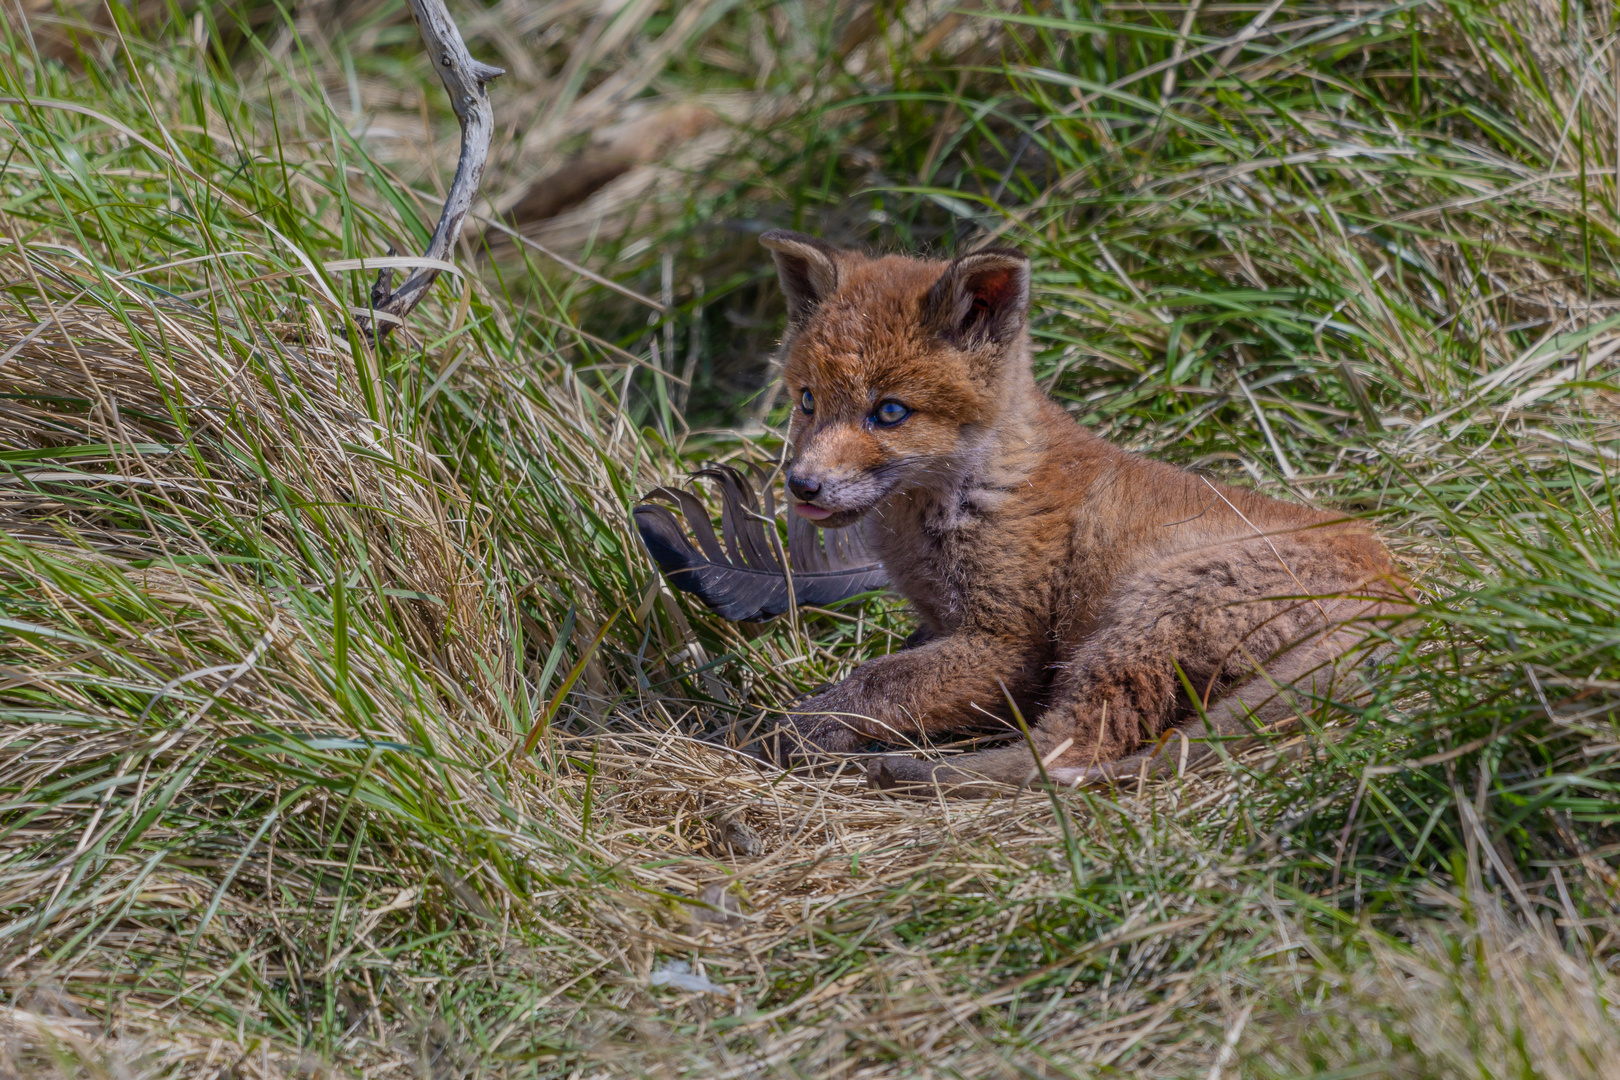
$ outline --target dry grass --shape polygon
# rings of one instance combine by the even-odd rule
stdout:
[[[514,247],[444,283],[380,356],[354,329],[368,274],[330,265],[419,243],[452,133],[396,6],[237,9],[241,24],[103,22],[78,63],[53,21],[46,63],[9,27],[0,73],[0,620],[0,1069],[26,1075],[1045,1076],[1254,1074],[1604,1076],[1613,1074],[1620,575],[1613,485],[1616,265],[1613,77],[1596,13],[1534,3],[1395,10],[1310,44],[1306,26],[1220,58],[1254,10],[1212,5],[1186,39],[1173,101],[1158,71],[1102,95],[1173,48],[1180,13],[1104,8],[1111,38],[1073,12],[976,21],[941,6],[503,3],[468,16],[469,39],[512,70],[497,96],[506,138],[490,201],[503,211],[574,171],[608,179],[533,227],[671,310],[662,321]],[[718,386],[714,356],[773,334],[756,255],[711,224],[798,215],[845,237],[914,244],[1002,230],[1041,256],[1043,373],[1078,414],[1119,437],[1319,500],[1376,510],[1435,599],[1432,624],[1366,711],[1324,708],[1183,783],[964,804],[893,803],[847,777],[780,776],[712,741],[896,640],[906,618],[888,601],[751,628],[722,624],[662,589],[627,526],[636,495],[708,452],[769,461],[775,436],[685,430],[677,370]],[[1275,25],[1369,16],[1371,7],[1280,8]],[[728,416],[771,419],[733,397]]]
[[[1377,945],[1360,965],[1316,980],[1314,972],[1301,981],[1304,991],[1268,1026],[1266,1043],[1253,1039],[1253,1062],[1263,1075],[1299,1075],[1381,1062],[1380,1073],[1393,1076],[1594,1078],[1616,1076],[1617,1029],[1613,1019],[1620,995],[1613,971],[1591,960],[1584,946],[1569,947],[1544,928],[1510,915],[1496,897],[1474,892],[1466,901],[1453,898],[1454,916],[1418,927],[1411,948]]]

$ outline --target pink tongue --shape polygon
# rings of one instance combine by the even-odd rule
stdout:
[[[817,507],[804,503],[796,503],[793,508],[795,512],[810,520],[820,520],[830,516],[832,511]]]

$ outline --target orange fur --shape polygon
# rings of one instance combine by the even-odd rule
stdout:
[[[1173,727],[1197,742],[1192,758],[1208,753],[1208,742],[1294,712],[1301,696],[1327,694],[1363,645],[1366,619],[1404,613],[1400,580],[1383,545],[1359,523],[1215,482],[1116,448],[1077,424],[1034,384],[1027,327],[1028,263],[1018,252],[991,249],[947,262],[839,251],[799,234],[775,232],[762,239],[774,252],[790,308],[784,377],[795,404],[789,484],[799,511],[827,528],[863,521],[895,587],[918,611],[917,645],[860,666],[848,679],[795,705],[784,734],[794,753],[851,751],[868,740],[914,743],[940,732],[1007,722],[1006,694],[1037,721],[1033,740],[1052,779],[1072,783],[1167,769],[1182,757],[1178,739],[1161,740]],[[1022,743],[937,763],[885,756],[869,769],[878,785],[980,794],[1034,775],[1032,748]],[[1197,708],[1183,689],[1182,674],[1200,691]]]

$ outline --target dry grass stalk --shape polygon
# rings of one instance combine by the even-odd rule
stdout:
[[[1123,436],[1152,444],[1190,433],[1266,474],[1259,409],[1307,494],[1402,505],[1398,534],[1426,582],[1462,596],[1372,720],[1328,709],[1182,784],[963,805],[887,802],[847,777],[780,776],[709,741],[901,637],[904,622],[884,603],[764,629],[718,624],[660,590],[627,527],[630,501],[680,468],[628,386],[643,366],[565,329],[577,312],[549,297],[535,319],[490,281],[436,290],[390,353],[353,335],[351,283],[313,270],[401,237],[411,194],[338,136],[342,122],[423,134],[420,86],[348,73],[311,9],[249,67],[249,108],[203,75],[193,38],[140,54],[141,92],[109,76],[107,93],[8,52],[5,94],[83,98],[157,150],[86,114],[4,104],[8,197],[0,266],[0,682],[0,960],[6,1069],[23,1073],[283,1077],[323,1073],[757,1076],[1198,1074],[1364,1061],[1386,1029],[1409,1033],[1390,1066],[1443,1073],[1518,1051],[1531,1067],[1575,1077],[1612,1060],[1613,851],[1601,844],[1616,745],[1611,627],[1610,390],[1569,391],[1617,357],[1610,279],[1556,272],[1554,223],[1582,209],[1560,118],[1576,92],[1506,100],[1555,170],[1459,142],[1447,158],[1472,194],[1441,196],[1433,175],[1377,173],[1390,144],[1314,103],[1266,132],[1291,165],[1174,160],[1141,201],[1096,227],[1113,260],[1061,261],[1087,241],[1053,216],[1047,306],[1093,354],[1053,337],[1054,383]],[[546,104],[547,148],[512,140],[499,191],[517,192],[610,122],[720,95],[641,81],[622,61],[692,47],[695,22],[653,26],[656,7],[502,2],[467,28],[514,70],[497,129],[511,134]],[[1385,430],[1365,437],[1306,352],[1287,357],[1321,401],[1254,377],[1264,333],[1217,357],[1251,392],[1189,367],[1175,407],[1151,403],[1177,312],[1136,227],[1196,238],[1225,281],[1266,293],[1298,280],[1338,282],[1318,348],[1327,372],[1354,361]],[[928,66],[892,49],[916,38],[968,59],[990,36],[935,6],[835,26],[839,70],[868,79]],[[1382,217],[1423,223],[1405,260],[1277,179],[1322,164],[1341,140],[1355,181]],[[597,191],[650,192],[765,115],[783,141],[795,130],[758,90],[735,93],[737,123],[674,140]],[[1607,87],[1613,67],[1541,2],[1513,6],[1531,54]],[[1500,93],[1507,57],[1426,8],[1415,27],[1478,98]],[[1554,915],[1566,942],[1510,929],[1445,863],[1450,846],[1475,852],[1476,879]],[[814,41],[765,42],[774,9],[739,23],[751,75],[802,60]],[[1309,1058],[1298,1020],[1321,985],[1347,1034]],[[336,112],[280,75],[302,32]],[[1129,180],[1077,168],[1052,181],[1105,207]],[[1250,48],[1229,61],[1249,79],[1283,80],[1295,60]],[[1613,108],[1594,103],[1580,144],[1607,170]],[[1265,312],[1320,302],[1303,287],[1273,305],[1250,299],[1244,326],[1278,328]],[[650,245],[665,242],[641,195],[614,205]],[[1183,48],[1176,85],[1206,105],[1217,97],[1197,71]],[[897,130],[851,100],[852,140]],[[534,759],[511,760],[512,743],[542,721],[553,725]],[[1494,863],[1460,827],[1464,800],[1500,851]],[[428,187],[448,149],[421,138],[418,183]],[[1467,364],[1440,348],[1459,324],[1481,345]],[[1475,924],[1435,925],[1456,895],[1469,896]],[[857,145],[848,156],[876,184],[885,160]],[[1116,117],[1085,116],[1098,141],[1124,137]],[[765,461],[774,448],[731,439],[714,446]],[[974,105],[953,71],[952,126]],[[1207,4],[1198,16],[1240,21],[1256,13]],[[1033,30],[1007,22],[995,41],[1029,44]],[[1205,231],[1211,207],[1248,226]]]

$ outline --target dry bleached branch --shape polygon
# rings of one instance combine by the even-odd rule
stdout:
[[[448,260],[479,188],[493,135],[493,112],[486,86],[505,71],[472,58],[443,0],[410,0],[411,10],[450,99],[461,129],[460,155],[454,178],[424,258],[440,261]],[[440,272],[437,268],[424,267],[414,270],[396,290],[392,288],[393,269],[382,270],[372,289],[372,308],[378,313],[402,319],[420,302]],[[370,332],[379,340],[395,323],[378,319],[379,325]]]

